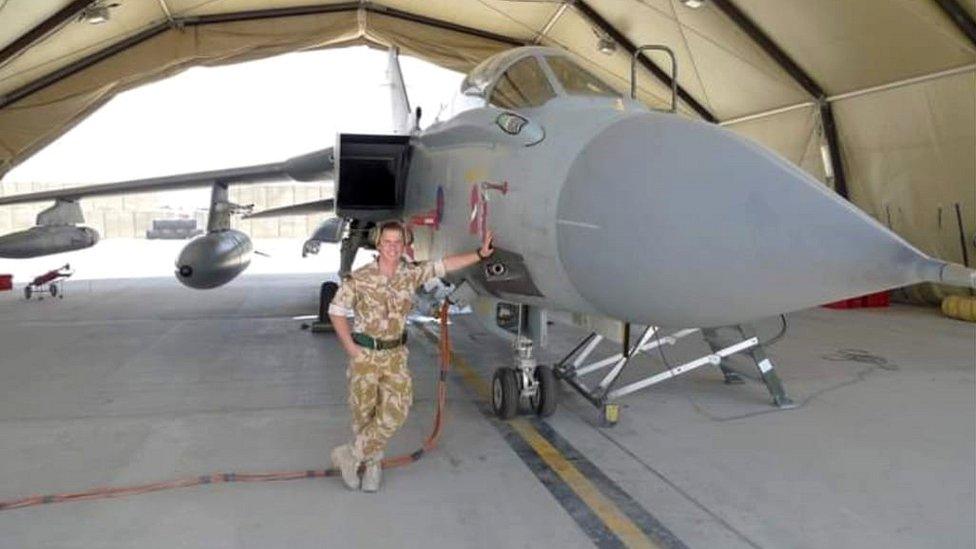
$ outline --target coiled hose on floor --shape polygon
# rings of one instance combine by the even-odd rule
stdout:
[[[314,469],[313,470],[261,473],[217,473],[129,487],[101,487],[79,492],[32,496],[0,502],[0,511],[48,504],[114,498],[193,486],[238,482],[253,482],[280,481],[338,476],[338,469]],[[388,458],[382,461],[383,468],[387,469],[403,466],[417,461],[427,452],[433,450],[436,446],[443,427],[447,393],[446,382],[451,362],[451,353],[448,323],[448,311],[449,303],[445,300],[440,309],[439,316],[440,331],[439,346],[439,376],[437,386],[436,410],[431,432],[418,450],[412,453]]]

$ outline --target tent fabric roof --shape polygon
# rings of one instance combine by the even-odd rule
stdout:
[[[976,49],[976,0],[708,0],[696,10],[681,0],[395,0],[362,1],[308,0],[99,0],[111,13],[109,21],[94,26],[81,17],[91,0],[0,0],[0,175],[27,158],[121,91],[172,75],[192,66],[234,63],[298,50],[362,44],[399,46],[403,52],[463,72],[493,53],[522,44],[558,46],[573,52],[590,70],[621,91],[629,93],[631,56],[626,46],[653,43],[670,46],[677,58],[682,114],[713,120],[764,143],[831,185],[840,175],[827,176],[822,149],[838,154],[850,199],[930,253],[962,262],[958,231],[948,228],[946,211],[957,202],[965,213],[963,232],[971,236],[976,219]],[[670,103],[668,58],[649,51],[638,72],[639,98],[655,108]],[[601,54],[596,43],[601,35],[619,43],[615,53]],[[824,122],[824,103],[832,119]]]

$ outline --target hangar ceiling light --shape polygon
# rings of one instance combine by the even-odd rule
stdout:
[[[107,4],[100,2],[95,2],[84,9],[79,16],[79,21],[83,21],[92,24],[100,24],[108,21],[111,16],[109,9],[120,5],[117,3]]]
[[[98,24],[103,23],[109,20],[110,16],[107,6],[96,6],[85,10],[83,16],[84,20],[90,24]]]
[[[704,5],[706,0],[681,0],[684,5],[689,8],[696,9]]]
[[[617,49],[617,44],[609,35],[594,27],[592,29],[597,38],[597,50],[606,55],[613,55]]]

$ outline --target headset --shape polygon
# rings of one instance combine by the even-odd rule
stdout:
[[[375,224],[371,231],[371,239],[374,249],[379,249],[379,243],[381,234],[384,229],[399,229],[403,238],[405,248],[411,246],[414,240],[413,233],[410,227],[398,219],[389,219]]]

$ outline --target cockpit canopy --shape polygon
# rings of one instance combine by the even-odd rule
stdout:
[[[558,49],[539,47],[523,47],[503,52],[487,59],[473,69],[462,83],[461,92],[466,96],[483,98],[491,105],[507,109],[513,109],[537,107],[558,96],[575,96],[620,98],[620,94],[594,75],[584,69],[566,53]]]

